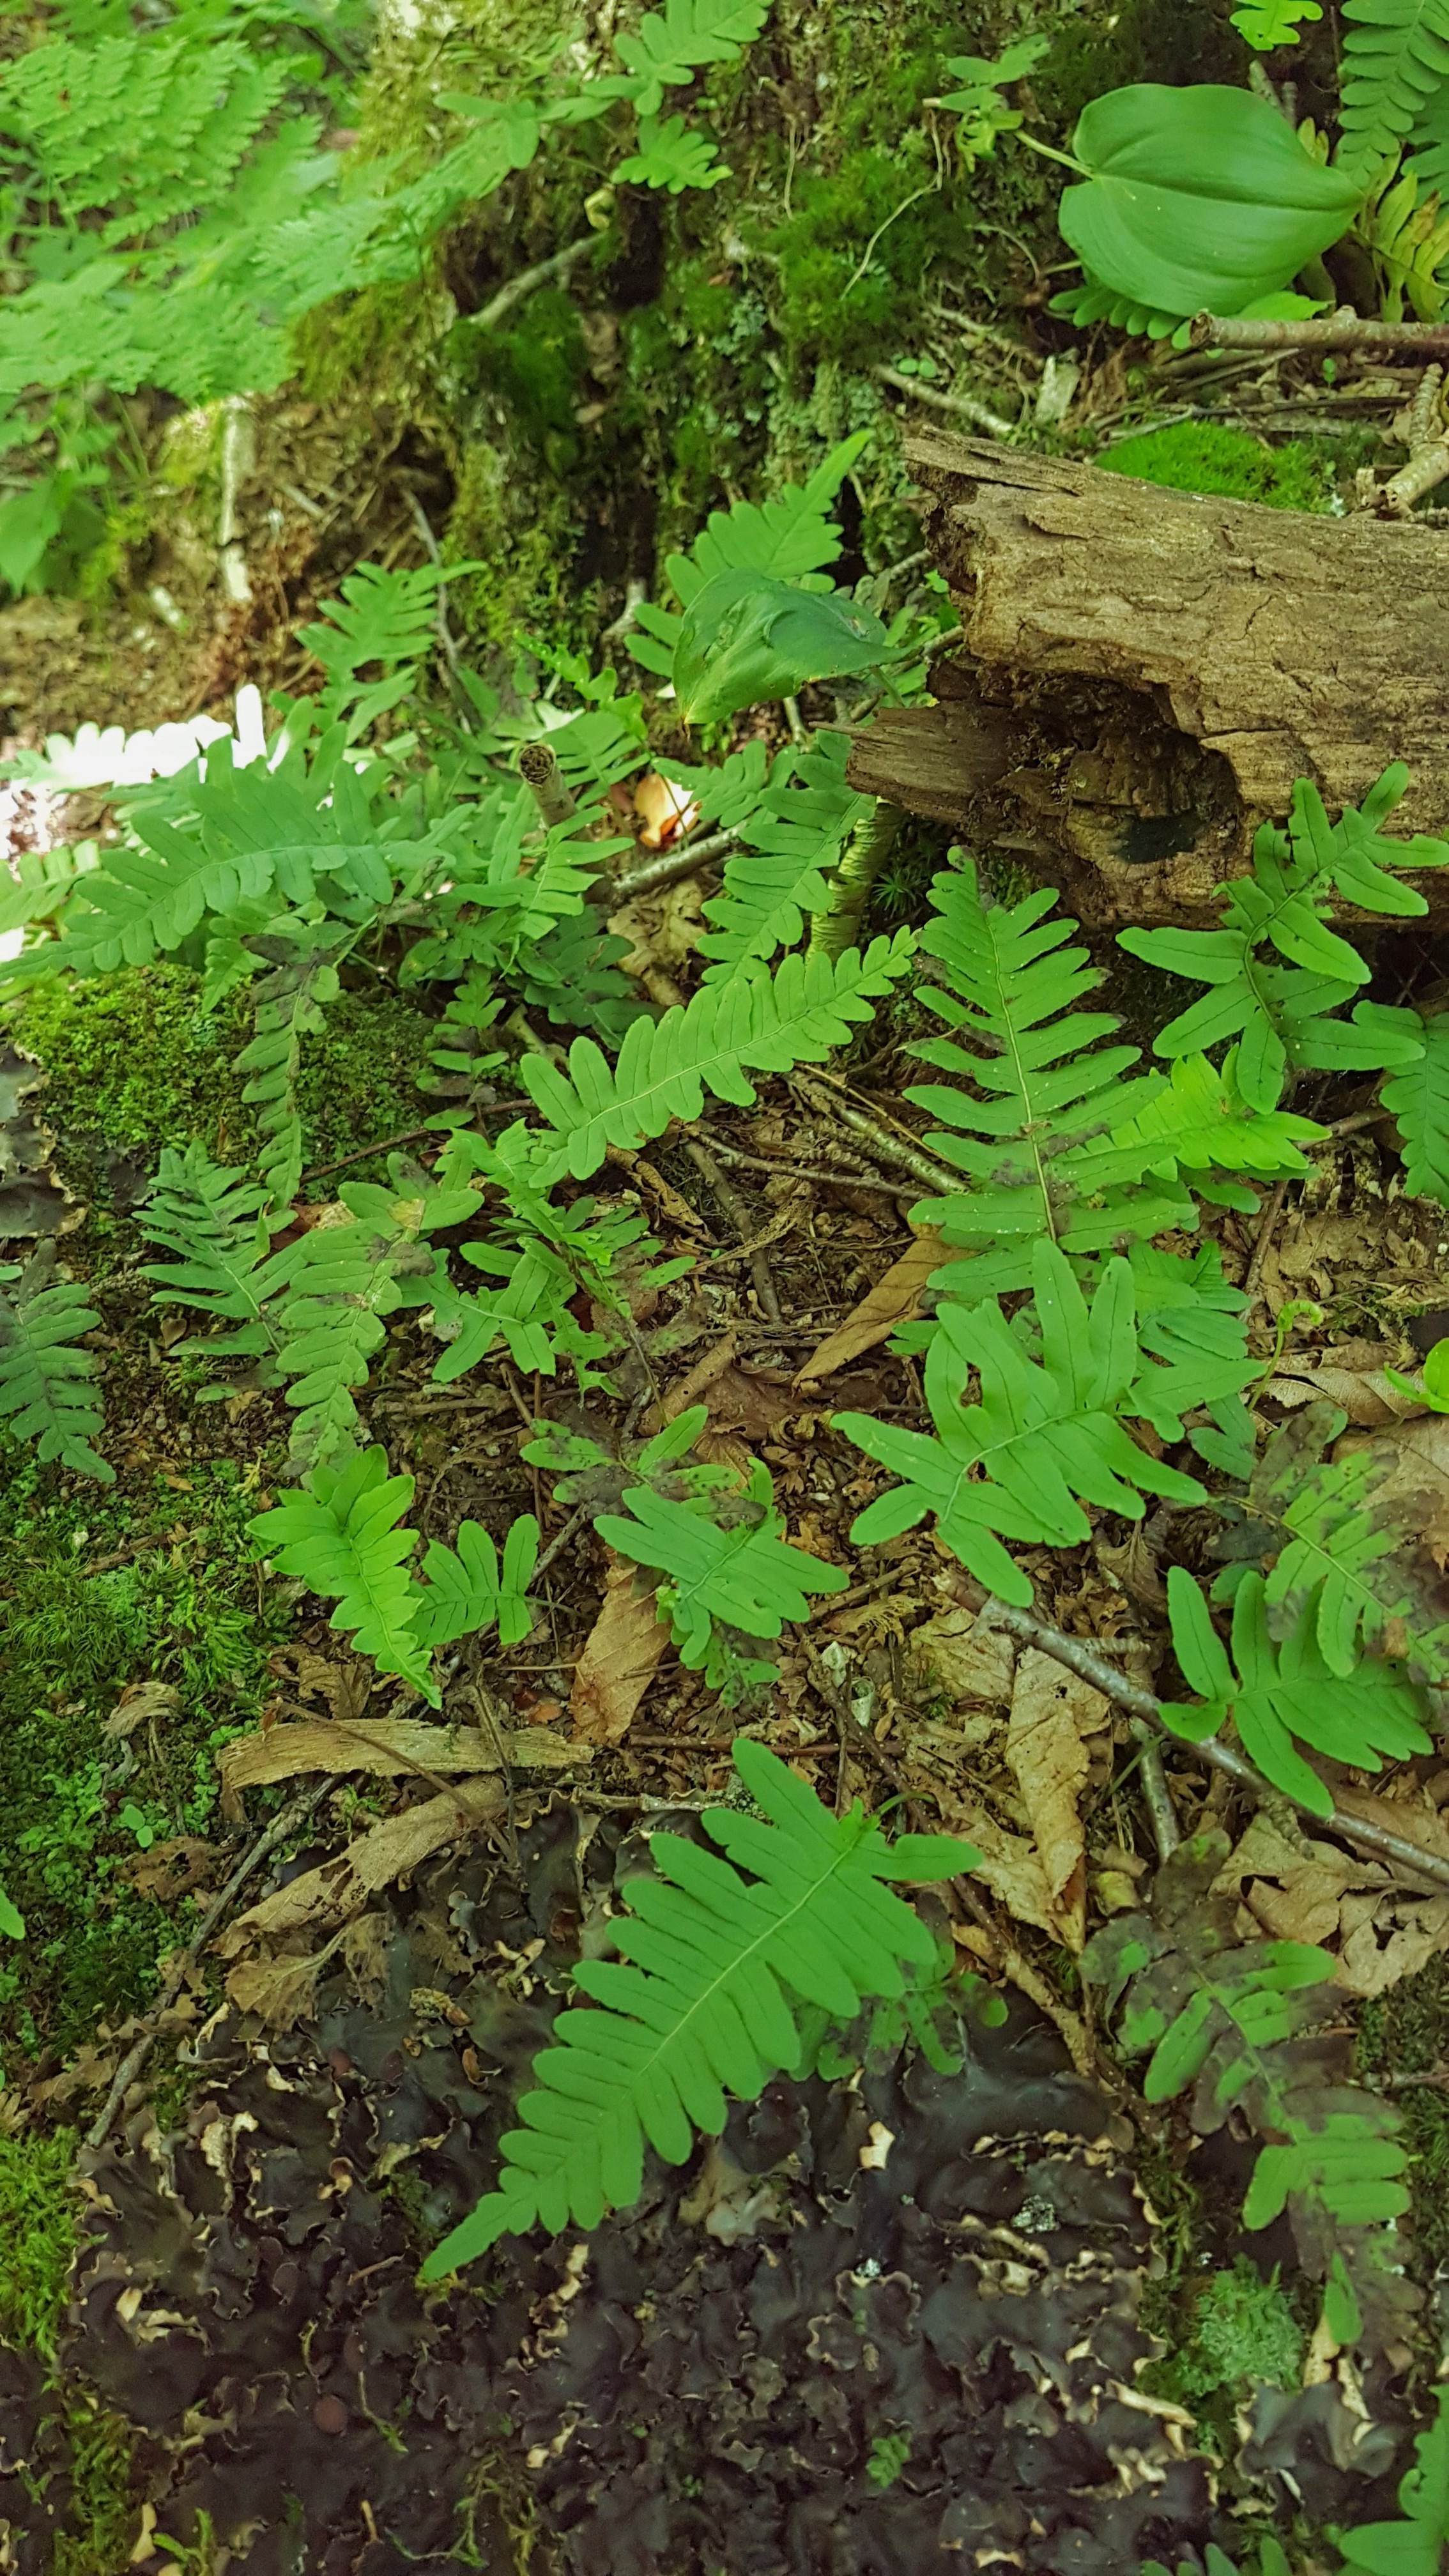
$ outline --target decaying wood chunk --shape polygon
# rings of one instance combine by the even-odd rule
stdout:
[[[850,780],[914,811],[961,824],[964,839],[1026,852],[1057,877],[1073,907],[1097,922],[1212,919],[1212,887],[1244,863],[1258,822],[1285,813],[1296,776],[1313,777],[1332,812],[1358,800],[1392,759],[1408,762],[1412,784],[1391,829],[1449,834],[1449,732],[1443,711],[1449,646],[1449,545],[1439,531],[1362,517],[1341,520],[1168,491],[1094,468],[969,439],[921,436],[906,455],[925,498],[925,534],[962,615],[962,652],[935,673],[938,707],[885,716],[856,739]],[[1415,879],[1438,909],[1449,903],[1449,885],[1430,871]]]

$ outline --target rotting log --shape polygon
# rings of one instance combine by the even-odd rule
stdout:
[[[936,708],[887,711],[856,737],[848,770],[853,785],[959,827],[969,846],[1025,853],[1089,924],[1212,919],[1214,886],[1245,864],[1257,824],[1285,814],[1296,777],[1313,778],[1332,813],[1359,799],[1391,760],[1407,762],[1411,785],[1390,829],[1449,834],[1449,544],[1439,531],[1366,517],[1337,519],[1173,492],[1080,464],[959,437],[922,435],[907,444],[928,542],[962,617],[962,649],[935,670]],[[1449,909],[1449,870],[1414,875],[1435,910]]]

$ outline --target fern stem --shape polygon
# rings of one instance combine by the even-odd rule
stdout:
[[[836,959],[850,947],[859,947],[861,924],[869,897],[891,854],[905,819],[902,809],[882,797],[876,800],[871,810],[849,835],[831,884],[829,909],[813,917],[809,946],[810,952]]]
[[[570,819],[576,812],[576,802],[561,773],[556,755],[546,741],[525,745],[519,757],[519,772],[535,799],[544,826],[549,829]]]
[[[620,874],[614,881],[611,891],[614,900],[623,903],[677,881],[693,872],[695,868],[725,855],[738,846],[741,837],[738,829],[730,828],[692,841],[675,844],[654,858]]]
[[[471,317],[466,317],[467,327],[480,331],[493,330],[521,302],[542,287],[565,279],[589,250],[598,246],[599,234],[591,232],[506,282],[490,301]]]

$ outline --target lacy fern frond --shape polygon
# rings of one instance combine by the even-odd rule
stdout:
[[[768,13],[769,0],[667,0],[664,15],[649,11],[642,19],[636,36],[622,31],[615,39],[615,47],[635,87],[636,103],[641,117],[656,116],[665,90],[691,83],[697,70],[710,63],[731,62],[759,34]]]
[[[483,568],[471,563],[392,570],[364,561],[340,583],[341,597],[320,602],[321,620],[298,629],[297,638],[321,665],[326,684],[319,704],[324,722],[346,721],[349,737],[356,740],[414,689],[419,669],[437,643],[438,593],[447,581]],[[359,675],[373,663],[381,666],[377,679],[365,683]]]
[[[1418,1058],[1394,1072],[1381,1088],[1382,1104],[1392,1112],[1405,1165],[1404,1188],[1409,1197],[1432,1198],[1449,1207],[1449,1013],[1422,1022],[1422,1051]]]
[[[1331,893],[1362,910],[1398,918],[1421,916],[1427,900],[1392,874],[1393,869],[1442,865],[1449,861],[1449,844],[1420,835],[1405,843],[1388,840],[1378,829],[1402,797],[1409,773],[1398,763],[1386,771],[1359,808],[1347,808],[1333,826],[1311,781],[1296,782],[1288,832],[1266,823],[1255,836],[1252,875],[1233,879],[1224,889],[1223,927],[1217,931],[1129,930],[1119,934],[1119,945],[1154,965],[1210,985],[1210,992],[1160,1032],[1155,1051],[1170,1058],[1239,1038],[1237,1081],[1250,1107],[1274,1109],[1290,1070],[1394,1067],[1414,1062],[1423,1042],[1415,1014],[1359,1002],[1349,1024],[1329,1017],[1368,979],[1370,970],[1357,951],[1328,928],[1324,919]],[[1279,967],[1257,956],[1266,943],[1288,963]]]
[[[526,1598],[539,1554],[539,1527],[534,1515],[526,1514],[513,1521],[505,1538],[501,1570],[493,1539],[479,1524],[467,1520],[458,1529],[456,1550],[436,1540],[430,1544],[422,1565],[423,1579],[412,1622],[420,1644],[431,1652],[496,1624],[501,1645],[507,1648],[527,1638],[532,1626],[532,1613]]]
[[[1200,2134],[1217,2132],[1236,2105],[1264,2143],[1242,2213],[1250,2232],[1268,2226],[1287,2209],[1302,2264],[1326,2286],[1325,2318],[1335,2341],[1379,2350],[1408,2331],[1422,2296],[1407,2281],[1394,2225],[1409,2204],[1399,2116],[1387,2103],[1352,2083],[1352,2046],[1329,1953],[1299,1944],[1266,1940],[1239,1945],[1235,1929],[1237,1894],[1220,1892],[1229,1838],[1215,1830],[1183,1843],[1154,1881],[1151,1913],[1120,1917],[1091,1940],[1081,1960],[1084,1976],[1105,1988],[1109,2013],[1127,1996],[1118,2034],[1129,2055],[1152,2051],[1142,2088],[1148,2101],[1166,2101],[1192,2088],[1191,2119]]]
[[[1214,1598],[1233,1598],[1252,1565],[1267,1566],[1264,1596],[1273,1633],[1282,1634],[1308,1623],[1328,1671],[1343,1678],[1360,1671],[1359,1649],[1386,1645],[1391,1622],[1409,1670],[1440,1686],[1449,1680],[1449,1624],[1442,1619],[1441,1582],[1424,1533],[1436,1507],[1431,1495],[1396,1496],[1386,1505],[1375,1498],[1397,1468],[1398,1452],[1388,1443],[1334,1460],[1320,1454],[1346,1426],[1342,1410],[1322,1402],[1307,1406],[1274,1434],[1254,1467],[1245,1501],[1219,1504],[1229,1526],[1215,1552],[1233,1558],[1214,1582]]]
[[[66,1468],[108,1484],[114,1482],[114,1470],[90,1445],[104,1421],[95,1385],[95,1356],[76,1345],[99,1321],[80,1282],[56,1282],[54,1244],[47,1241],[24,1265],[0,1264],[0,1322],[0,1417],[17,1437],[34,1442],[41,1462],[59,1461]]]
[[[1434,95],[1449,78],[1449,0],[1342,0],[1343,37],[1340,76],[1340,158],[1367,161],[1395,153]]]
[[[690,554],[670,555],[664,568],[677,597],[687,609],[707,583],[725,570],[750,570],[807,587],[831,587],[822,570],[839,558],[841,533],[826,513],[870,436],[860,431],[831,450],[804,484],[787,486],[777,498],[760,505],[739,501],[727,512],[713,512]],[[669,677],[683,621],[680,615],[642,602],[637,611],[637,629],[629,637],[629,651],[645,668]]]
[[[970,1307],[943,1305],[926,1360],[925,1391],[936,1433],[931,1436],[848,1411],[834,1417],[835,1427],[902,1482],[868,1506],[851,1528],[856,1544],[879,1544],[934,1514],[940,1536],[978,1579],[1006,1600],[1029,1605],[1032,1587],[1000,1540],[1071,1547],[1091,1535],[1084,1501],[1138,1520],[1146,1491],[1183,1505],[1206,1499],[1197,1481],[1151,1458],[1129,1436],[1117,1416],[1150,1411],[1137,1381],[1147,1374],[1138,1341],[1131,1267],[1120,1257],[1106,1263],[1089,1309],[1066,1257],[1055,1244],[1039,1240],[1033,1254],[1033,1296],[1043,1358],[1033,1362],[995,1300]],[[980,1400],[965,1401],[972,1370],[979,1372]]]
[[[726,2092],[754,2101],[775,2072],[801,2068],[800,2004],[818,2004],[840,2021],[852,2021],[866,1997],[899,1997],[906,1989],[900,1963],[930,1970],[936,1950],[924,1923],[884,1882],[936,1881],[972,1867],[980,1855],[945,1837],[903,1836],[892,1846],[857,1804],[839,1820],[766,1748],[740,1738],[732,1754],[739,1774],[769,1822],[732,1811],[706,1812],[702,1821],[725,1857],[669,1833],[650,1837],[656,1878],[635,1878],[626,1889],[630,1910],[610,1927],[625,1961],[581,1961],[574,1979],[597,2009],[563,2011],[553,2025],[556,2042],[533,2061],[537,2088],[519,2100],[521,2127],[503,2136],[500,2184],[426,2259],[424,2278],[438,2281],[509,2233],[598,2224],[607,2209],[631,2207],[642,2189],[645,2144],[675,2165],[689,2156],[696,2132],[717,2136],[726,2125]]]
[[[824,913],[831,903],[828,876],[853,830],[873,812],[874,800],[849,788],[845,774],[851,741],[844,735],[822,731],[804,754],[793,758],[793,779],[776,774],[739,830],[743,847],[726,859],[721,893],[706,900],[703,911],[712,928],[698,941],[701,951],[713,962],[705,969],[705,984],[723,982],[800,940],[806,916]]]
[[[282,951],[280,962],[255,986],[256,1036],[236,1058],[236,1069],[248,1076],[242,1097],[255,1110],[261,1141],[257,1159],[272,1207],[280,1213],[290,1210],[299,1188],[304,1159],[302,1125],[296,1092],[304,1036],[322,1031],[324,1007],[339,997],[339,973],[325,949],[310,944],[314,935],[299,921],[290,941],[257,941],[271,952]],[[307,944],[298,948],[298,934]]]
[[[141,1275],[156,1283],[156,1303],[179,1305],[236,1327],[233,1332],[194,1339],[180,1346],[183,1353],[217,1357],[275,1355],[281,1341],[270,1309],[284,1288],[291,1264],[289,1252],[271,1253],[272,1226],[267,1223],[268,1189],[235,1171],[217,1167],[195,1141],[182,1154],[163,1148],[159,1175],[139,1219],[146,1234],[174,1255],[172,1261],[143,1264]]]
[[[874,941],[863,959],[852,950],[837,961],[789,955],[774,978],[744,979],[700,989],[685,1008],[670,1008],[656,1024],[640,1019],[627,1033],[614,1068],[591,1039],[581,1038],[570,1047],[567,1079],[547,1060],[528,1055],[520,1067],[524,1082],[557,1140],[549,1175],[585,1178],[602,1164],[610,1144],[633,1147],[662,1132],[672,1118],[698,1118],[707,1092],[744,1106],[756,1098],[749,1071],[785,1071],[795,1064],[820,1062],[832,1047],[844,1043],[852,1026],[871,1017],[872,1004],[905,972],[915,944],[908,931]]]
[[[1371,1771],[1431,1749],[1425,1698],[1401,1668],[1376,1659],[1354,1660],[1346,1673],[1331,1668],[1321,1649],[1314,1605],[1306,1602],[1278,1645],[1270,1637],[1264,1579],[1249,1571],[1235,1589],[1231,1663],[1197,1584],[1185,1569],[1173,1566],[1168,1573],[1168,1599],[1174,1651],[1185,1678],[1204,1706],[1163,1705],[1162,1715],[1175,1730],[1195,1742],[1217,1734],[1231,1720],[1248,1755],[1274,1786],[1325,1818],[1333,1813],[1333,1796],[1294,1745],[1296,1740],[1334,1761]]]
[[[9,153],[26,164],[22,194],[43,208],[47,225],[78,229],[84,216],[104,215],[97,239],[103,249],[154,237],[168,224],[216,205],[271,114],[290,76],[285,55],[264,59],[234,36],[201,43],[183,33],[156,30],[78,45],[59,38],[35,47],[0,70],[0,105]]]
[[[398,1526],[412,1499],[415,1481],[409,1476],[388,1477],[386,1452],[376,1447],[356,1453],[339,1471],[319,1463],[308,1478],[306,1490],[290,1502],[259,1515],[250,1525],[255,1542],[282,1573],[305,1582],[311,1590],[338,1601],[329,1624],[352,1632],[355,1651],[373,1657],[380,1671],[405,1677],[435,1707],[442,1697],[431,1673],[428,1653],[414,1630],[421,1599],[404,1566],[415,1544],[415,1532]]]

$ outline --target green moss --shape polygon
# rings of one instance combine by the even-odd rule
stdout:
[[[9,2061],[50,2048],[63,2055],[94,2037],[97,2020],[119,2021],[156,1991],[158,1955],[174,1946],[190,1916],[134,1889],[122,1871],[147,1840],[206,1833],[218,1802],[215,1749],[254,1720],[272,1684],[267,1661],[287,1629],[288,1613],[274,1592],[260,1594],[247,1524],[255,1509],[255,1489],[230,1460],[191,1466],[183,1490],[159,1478],[151,1495],[45,1497],[45,1473],[28,1460],[8,1477],[0,1505],[0,1610],[8,1645],[0,1677],[0,1881],[26,1921],[26,1937],[0,1957],[0,2056]],[[125,1686],[148,1679],[169,1683],[177,1702],[119,1746],[103,1729]]]
[[[92,981],[60,979],[33,987],[16,1009],[13,1025],[16,1041],[48,1068],[44,1115],[62,1139],[62,1169],[83,1197],[104,1188],[102,1146],[136,1152],[149,1165],[164,1147],[197,1138],[220,1163],[251,1165],[257,1128],[233,1062],[253,1033],[247,995],[239,991],[210,1018],[199,1013],[200,977],[185,967],[158,963]],[[369,1134],[388,1137],[420,1124],[423,1106],[415,1082],[432,1034],[427,1017],[384,984],[344,991],[330,1008],[322,1034],[307,1041],[299,1088],[308,1163],[324,1164],[353,1151]],[[369,1167],[358,1164],[355,1177],[369,1177]]]
[[[1179,490],[1256,502],[1272,507],[1322,512],[1332,505],[1332,483],[1319,457],[1307,447],[1293,441],[1275,449],[1246,432],[1217,423],[1185,421],[1132,438],[1098,455],[1094,460],[1102,470]]]
[[[129,2565],[138,2527],[138,2509],[133,2490],[132,2466],[136,2431],[111,2411],[91,2404],[77,2391],[66,2408],[72,2483],[70,2529],[57,2535],[50,2576],[122,2576]]]
[[[71,2129],[61,2129],[47,2136],[29,2130],[13,2136],[0,2133],[0,2341],[53,2356],[64,2307],[65,2287],[75,2246],[74,2203],[67,2186],[77,2140]]]
[[[1362,2006],[1359,2027],[1359,2062],[1367,2075],[1433,2073],[1449,2052],[1449,1961],[1441,1957]],[[1405,2086],[1392,2097],[1403,2122],[1403,2142],[1409,2153],[1408,2181],[1413,2197],[1411,2237],[1417,2273],[1431,2279],[1449,2259],[1449,2095],[1435,2085]]]

